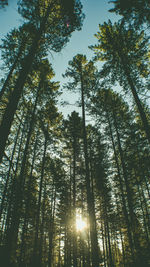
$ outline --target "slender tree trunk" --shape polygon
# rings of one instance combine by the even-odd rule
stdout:
[[[108,220],[107,215],[106,213],[106,225],[107,237],[108,241],[109,255],[109,261],[110,267],[114,267],[113,259],[112,256],[112,252],[110,238],[110,233]]]
[[[122,249],[122,252],[123,264],[124,267],[126,266],[125,263],[126,262],[125,259],[126,258],[125,255],[125,251],[123,239],[121,229],[120,230],[120,236]]]
[[[125,251],[123,238],[121,228],[122,228],[122,224],[119,220],[119,231],[121,243],[122,249],[122,254],[123,262],[123,266],[125,267],[125,257],[126,259],[125,255]],[[120,210],[117,199],[117,193],[115,193],[115,199],[117,210],[118,215],[120,212]]]
[[[19,125],[19,126],[15,140],[15,141],[12,153],[10,162],[9,164],[9,168],[7,176],[5,185],[3,193],[2,198],[0,209],[0,220],[1,222],[1,217],[3,212],[5,200],[6,200],[6,196],[8,188],[10,178],[11,170],[12,169],[14,156],[17,144],[20,131],[22,122]]]
[[[14,207],[16,199],[15,198],[16,194],[17,180],[17,174],[20,157],[23,141],[25,134],[24,127],[25,129],[25,122],[24,125],[22,132],[20,143],[18,151],[18,155],[16,165],[15,171],[12,178],[11,188],[10,193],[8,207],[7,212],[7,216],[5,226],[5,236],[4,241],[6,254],[5,252],[5,265],[8,266],[12,263],[9,262],[11,261],[12,249],[12,242],[14,231],[15,231],[12,226],[13,224],[14,216],[13,218],[14,212]]]
[[[8,241],[9,243],[9,250],[8,250],[10,254],[9,256],[11,259],[11,253],[16,254],[16,249],[17,243],[18,233],[20,221],[21,213],[23,202],[24,191],[25,179],[25,170],[28,153],[29,147],[29,145],[33,129],[35,116],[35,112],[37,104],[38,98],[38,91],[34,106],[31,119],[27,137],[26,143],[23,156],[20,173],[18,180],[16,184],[16,190],[15,195],[14,208],[12,216],[12,220],[10,230],[11,239],[10,236]],[[11,252],[12,248],[13,246],[13,251]]]
[[[150,236],[150,226],[149,228],[150,222],[150,212],[148,206],[148,204],[146,200],[142,186],[140,186],[141,190],[141,195],[142,193],[143,200],[145,207],[146,219],[145,217],[147,224],[146,222],[148,232]]]
[[[104,267],[106,267],[106,254],[104,240],[104,223],[102,222],[101,224],[102,236],[103,252],[103,255]]]
[[[146,237],[147,243],[150,247],[150,242],[149,235],[148,231],[150,223],[148,211],[147,204],[145,200],[144,194],[141,193],[144,193],[143,190],[140,189],[140,187],[138,179],[137,180],[138,174],[134,168],[135,178],[137,189],[138,194],[139,198],[138,196],[140,202],[141,212],[142,210],[143,222],[145,230],[144,232]],[[146,214],[145,215],[143,204],[143,200],[144,200]],[[146,217],[148,220],[148,225],[146,222]],[[143,196],[143,199],[142,198]]]
[[[82,68],[81,71],[81,92],[82,106],[82,110],[83,128],[83,133],[84,151],[85,163],[86,181],[87,199],[88,211],[89,215],[90,229],[91,250],[92,267],[96,267],[99,266],[99,252],[97,236],[96,224],[95,209],[94,201],[94,197],[91,190],[90,179],[89,161],[88,157],[87,142],[87,137],[85,121],[85,112],[84,93],[84,88],[82,74]]]
[[[74,136],[73,149],[73,217],[74,221],[73,228],[74,226],[73,233],[73,266],[76,267],[77,267],[77,241],[76,224],[76,219],[75,221],[76,215],[76,139]]]
[[[51,211],[50,219],[49,228],[49,245],[48,260],[48,267],[52,267],[53,250],[53,246],[54,230],[54,218],[55,214],[56,202],[56,190],[55,188],[53,200],[51,204],[51,208],[52,206]],[[54,188],[54,184],[53,182],[53,186]]]
[[[44,189],[43,202],[41,216],[42,214],[41,218],[42,216],[41,220],[42,219],[41,225],[40,229],[41,227],[40,234],[40,240],[39,255],[39,266],[41,267],[43,264],[43,245],[44,237],[45,221],[45,214],[46,208],[45,204],[46,200],[46,182],[44,182]]]
[[[106,220],[104,220],[104,229],[105,243],[106,256],[107,262],[107,266],[110,267],[109,260],[109,251],[108,246],[107,233]]]
[[[58,267],[61,267],[61,227],[60,225],[59,234],[59,248],[58,261]]]
[[[118,160],[117,153],[114,141],[113,132],[112,134],[112,129],[109,116],[108,117],[108,112],[107,114],[107,118],[109,126],[110,135],[111,139],[114,152],[116,165],[117,167],[119,182],[121,194],[121,197],[123,206],[123,210],[125,221],[126,223],[128,236],[129,242],[130,247],[132,255],[134,258],[133,244],[132,235],[131,224],[129,219],[129,215],[127,211],[126,202],[124,194],[123,181],[122,181],[120,168]]]
[[[134,224],[135,222],[135,218],[133,210],[133,205],[131,189],[130,188],[127,174],[126,170],[126,166],[125,165],[123,153],[121,144],[120,135],[118,129],[116,117],[114,112],[113,110],[113,114],[114,124],[117,136],[118,146],[120,158],[122,167],[124,180],[125,182],[127,197],[128,206],[129,210],[130,218],[130,222],[129,222],[131,226],[132,240],[133,240],[131,249],[132,251],[132,255],[134,263],[135,261],[135,243],[136,237],[134,233],[135,233],[135,229],[136,225]]]
[[[21,152],[22,150],[23,140],[25,137],[25,132],[26,120],[28,116],[29,115],[27,115],[23,125],[23,128],[20,140],[20,142],[18,150],[17,161],[15,166],[15,170],[12,176],[12,179],[10,187],[10,194],[8,202],[7,216],[5,228],[5,235],[7,238],[7,234],[9,227],[10,229],[10,224],[12,216],[13,205],[15,200],[14,198],[16,186],[17,178],[16,180],[18,169],[20,158]]]
[[[45,136],[45,139],[44,148],[42,162],[41,173],[39,189],[38,204],[36,216],[35,234],[34,242],[33,257],[33,264],[34,266],[35,262],[38,267],[40,263],[39,261],[39,257],[38,252],[39,251],[38,244],[39,233],[40,219],[41,204],[42,196],[43,184],[44,176],[44,172],[46,157],[47,142],[48,140],[47,141],[47,136]]]
[[[25,260],[26,244],[25,239],[28,227],[28,222],[29,210],[31,203],[30,195],[31,193],[32,178],[34,167],[35,160],[36,156],[37,145],[38,141],[38,134],[37,132],[37,136],[35,141],[33,155],[31,167],[30,175],[27,187],[27,197],[25,211],[24,223],[22,233],[21,242],[20,259],[19,266],[22,267],[23,264]]]
[[[67,255],[68,257],[67,252],[68,248],[67,247],[67,233],[66,224],[65,226],[64,239],[64,267],[67,267],[68,265],[68,258]]]

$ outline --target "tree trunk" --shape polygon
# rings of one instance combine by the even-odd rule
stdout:
[[[51,213],[49,221],[50,221],[49,226],[49,245],[48,260],[48,267],[52,267],[52,258],[53,246],[54,230],[54,221],[56,201],[56,190],[55,188],[53,200],[51,204]],[[54,182],[53,185],[54,187]]]
[[[106,219],[106,231],[108,242],[109,257],[109,263],[110,267],[114,267],[113,259],[112,256],[112,252],[110,238],[110,233],[108,220],[107,215],[107,209],[106,211],[106,215],[105,213]]]
[[[38,252],[39,251],[38,244],[39,233],[40,219],[41,202],[42,196],[43,184],[44,176],[44,172],[46,157],[47,142],[48,140],[47,141],[47,136],[45,136],[45,139],[44,148],[42,162],[41,173],[39,189],[38,204],[36,216],[35,233],[34,243],[33,256],[33,267],[35,263],[37,266],[41,266],[39,265],[40,263],[38,257],[39,257]]]
[[[74,219],[73,228],[74,226],[73,233],[73,266],[76,267],[77,267],[77,241],[76,224],[76,219],[75,221],[76,215],[76,139],[74,136],[73,149],[73,221]]]
[[[133,80],[130,75],[130,73],[127,66],[128,65],[130,64],[128,62],[127,65],[122,55],[120,56],[122,63],[122,64],[126,78],[130,87],[131,91],[133,96],[139,112],[143,125],[147,138],[150,144],[150,126],[149,124],[145,113],[140,100],[137,93],[136,88],[134,84]]]
[[[123,172],[123,175],[126,188],[127,198],[128,206],[129,210],[130,218],[129,222],[132,236],[132,243],[130,248],[132,252],[133,261],[135,261],[135,242],[136,238],[134,234],[135,230],[134,228],[137,227],[134,224],[135,221],[133,209],[133,205],[131,189],[130,190],[129,182],[126,170],[126,166],[125,165],[123,153],[121,144],[120,135],[118,129],[116,117],[114,110],[113,112],[113,116],[114,124],[117,136],[118,146],[119,152],[121,163],[122,168]]]
[[[12,179],[10,187],[10,195],[8,200],[8,204],[7,215],[5,227],[5,235],[7,238],[7,234],[9,227],[10,229],[10,224],[12,216],[13,204],[15,200],[14,199],[16,184],[16,178],[18,170],[19,163],[21,151],[22,151],[23,140],[25,137],[25,130],[26,118],[23,125],[22,135],[21,133],[21,135],[20,142],[18,150],[17,160],[14,173],[12,177]],[[27,115],[26,119],[28,117]]]
[[[32,66],[32,64],[37,53],[38,49],[40,45],[40,41],[44,32],[45,28],[45,25],[47,21],[51,7],[51,3],[47,9],[46,14],[44,18],[40,28],[36,35],[35,39],[34,39],[30,49],[28,55],[25,57],[24,62],[22,65],[22,69],[20,71],[19,76],[16,82],[16,84],[12,93],[10,97],[9,102],[5,111],[0,127],[0,164],[5,150],[6,144],[10,131],[11,126],[14,118],[15,113],[17,109],[18,103],[22,94],[25,82]]]
[[[28,215],[31,202],[30,198],[31,190],[32,178],[34,166],[36,156],[36,152],[38,140],[38,134],[37,132],[37,136],[35,141],[33,155],[31,167],[30,175],[27,187],[27,198],[26,202],[25,211],[24,223],[22,233],[21,241],[20,258],[19,266],[22,267],[23,264],[25,259],[26,245],[25,239],[28,227]]]
[[[6,180],[4,189],[3,193],[2,198],[0,209],[0,220],[1,222],[1,218],[3,211],[4,207],[4,203],[5,201],[8,188],[10,177],[11,171],[13,164],[13,160],[17,144],[19,135],[22,122],[19,125],[19,126],[15,140],[15,141],[12,153],[10,162],[9,164],[9,168]]]
[[[13,73],[13,72],[15,69],[19,60],[23,50],[23,48],[21,45],[17,56],[16,57],[16,58],[13,64],[12,65],[7,77],[0,92],[0,101],[2,100],[3,94],[4,94],[7,87],[9,83],[11,77]]]
[[[37,104],[38,98],[38,91],[34,106],[31,119],[27,137],[26,143],[23,156],[21,167],[20,174],[16,183],[16,189],[15,196],[14,207],[12,216],[12,220],[10,229],[10,233],[8,242],[9,244],[9,249],[8,249],[10,256],[9,256],[11,259],[11,253],[13,253],[15,256],[16,251],[17,241],[19,227],[20,221],[21,213],[23,202],[24,191],[25,181],[25,172],[26,164],[28,153],[29,145],[33,129],[35,116],[35,112]],[[12,252],[12,247],[13,247],[13,251]],[[11,235],[11,239],[10,237]]]
[[[129,241],[130,248],[131,250],[131,252],[134,256],[133,247],[133,242],[131,232],[132,232],[131,229],[131,224],[129,219],[129,215],[127,211],[126,202],[124,194],[123,181],[122,181],[120,168],[118,160],[117,153],[115,146],[114,139],[112,131],[112,129],[109,116],[107,112],[107,118],[109,126],[110,135],[111,139],[114,152],[115,157],[115,161],[117,169],[119,181],[120,189],[121,193],[121,197],[123,206],[123,212],[127,228],[128,237]]]
[[[82,106],[82,110],[83,128],[83,133],[84,151],[85,164],[86,182],[87,198],[87,202],[89,217],[90,233],[91,247],[91,251],[92,267],[96,267],[99,266],[99,252],[97,236],[96,224],[95,209],[94,201],[94,197],[91,190],[90,179],[89,161],[88,157],[87,142],[87,137],[85,121],[85,112],[84,93],[84,88],[82,74],[82,69],[81,71],[81,92]]]
[[[137,180],[138,174],[137,172],[134,168],[135,177],[136,187],[137,185],[138,198],[140,202],[140,205],[142,213],[143,220],[144,230],[145,228],[144,232],[146,237],[147,243],[149,246],[150,248],[150,245],[149,232],[148,232],[150,223],[148,209],[144,194],[142,187],[141,189],[140,187],[138,179]],[[145,212],[144,210],[143,201],[145,205]],[[146,220],[147,218],[148,222],[147,224]],[[145,213],[146,210],[146,215]],[[143,200],[142,198],[143,196]]]
[[[42,217],[41,220],[40,235],[40,240],[39,255],[39,265],[40,267],[44,264],[42,263],[43,261],[43,245],[44,237],[45,221],[45,213],[46,209],[45,205],[46,197],[46,182],[44,182],[44,187],[43,202],[41,216]]]
[[[104,267],[106,267],[106,254],[104,240],[104,222],[101,223],[102,237],[102,241],[103,251],[103,255]]]

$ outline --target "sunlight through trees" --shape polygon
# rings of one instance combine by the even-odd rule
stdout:
[[[150,267],[150,216],[149,212],[150,200],[150,134],[149,85],[150,50],[148,33],[150,4],[147,0],[128,1],[116,0],[112,1],[113,7],[110,11],[120,14],[119,21],[114,23],[109,20],[98,25],[98,31],[95,35],[95,45],[88,46],[93,53],[93,58],[89,60],[87,56],[80,53],[74,55],[63,70],[64,84],[56,80],[53,66],[47,57],[52,51],[59,53],[69,41],[72,33],[77,30],[81,30],[84,22],[83,8],[80,0],[18,0],[18,12],[22,18],[21,26],[13,29],[4,36],[0,43],[2,64],[1,68],[0,113],[0,263],[1,267]],[[72,91],[78,98],[77,105],[81,115],[74,110],[66,116],[60,111],[60,99],[62,92],[66,92],[70,97]]]

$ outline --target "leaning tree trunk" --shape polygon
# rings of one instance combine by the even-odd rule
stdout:
[[[10,131],[11,127],[18,104],[19,101],[28,75],[32,66],[32,64],[38,51],[40,45],[40,41],[45,30],[45,26],[48,18],[51,6],[50,4],[47,9],[46,14],[41,25],[41,26],[34,39],[28,54],[25,58],[20,73],[13,91],[10,97],[9,102],[6,108],[0,127],[0,164],[5,150],[6,144]]]
[[[8,192],[8,187],[11,175],[11,171],[13,166],[13,161],[16,148],[17,144],[20,131],[22,123],[23,122],[20,122],[19,127],[17,131],[17,133],[15,139],[14,146],[12,151],[11,160],[10,160],[8,173],[6,179],[4,190],[2,195],[2,199],[0,209],[0,220],[1,222],[1,217],[3,212],[5,200],[6,200],[7,190]]]
[[[14,207],[13,211],[12,220],[11,224],[9,237],[8,244],[9,249],[8,250],[9,257],[11,258],[11,253],[12,254],[14,254],[15,256],[17,244],[17,240],[19,228],[21,214],[20,213],[22,209],[23,203],[24,190],[25,182],[25,171],[28,153],[29,147],[30,142],[33,130],[34,125],[36,106],[37,106],[39,87],[38,89],[36,99],[34,105],[34,106],[31,117],[28,133],[25,147],[22,161],[20,173],[18,180],[16,184],[16,189],[15,196]],[[11,261],[11,259],[10,258],[10,263]]]
[[[7,87],[8,87],[10,80],[14,71],[15,70],[21,55],[23,51],[23,45],[25,44],[21,45],[15,60],[11,67],[11,68],[4,83],[2,89],[1,87],[0,96],[0,102],[5,92]]]
[[[126,65],[126,63],[123,56],[121,54],[120,56],[122,63],[123,68],[126,78],[131,90],[133,96],[138,109],[143,126],[148,140],[150,144],[150,126],[144,110],[142,106],[141,102],[138,96],[135,85],[134,84],[133,79],[131,77],[129,70],[127,66],[129,65],[128,61]]]
[[[28,116],[29,115],[27,115],[25,120],[23,124],[21,137],[20,138],[20,142],[17,154],[17,159],[15,169],[13,174],[11,183],[10,188],[10,194],[8,200],[8,206],[6,219],[5,228],[5,242],[6,244],[8,239],[9,241],[9,235],[8,237],[11,222],[12,218],[12,212],[15,199],[15,195],[16,183],[17,183],[16,178],[19,166],[20,159],[21,155],[22,148],[24,139],[25,139],[25,130],[26,120]]]

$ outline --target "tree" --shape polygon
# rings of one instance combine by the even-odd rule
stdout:
[[[35,30],[32,24],[28,23],[27,23],[17,29],[14,29],[10,31],[11,32],[6,35],[6,37],[2,39],[1,49],[2,53],[2,59],[5,64],[5,68],[9,68],[9,72],[0,92],[0,101],[6,90],[7,89],[11,90],[10,82],[11,78],[15,70],[15,82],[18,75],[18,72],[21,67],[23,63],[24,58],[27,53],[30,46],[33,38],[34,38]],[[46,53],[41,44],[39,51],[39,52],[36,56],[35,61],[33,65],[34,70],[36,63],[37,65],[41,57],[45,57]]]
[[[9,204],[12,206],[12,211],[10,219],[10,224],[6,223],[7,225],[5,235],[5,243],[7,254],[7,260],[9,264],[14,261],[16,255],[18,239],[19,232],[22,215],[21,211],[24,206],[24,202],[26,187],[28,183],[27,182],[28,177],[27,174],[28,165],[29,161],[27,160],[29,156],[29,152],[32,146],[33,138],[34,140],[34,135],[35,127],[37,127],[37,111],[42,102],[44,106],[40,114],[47,116],[47,121],[51,121],[51,125],[53,123],[52,121],[56,118],[58,114],[57,115],[55,104],[55,96],[57,95],[57,91],[58,87],[57,83],[51,82],[50,80],[54,75],[52,68],[47,60],[43,60],[38,67],[36,74],[36,79],[34,87],[36,83],[35,96],[32,91],[32,100],[33,102],[29,111],[27,126],[27,133],[25,139],[24,152],[22,156],[19,169],[17,173],[15,173],[14,183],[12,185],[11,189],[13,197],[13,201]],[[37,225],[36,234],[38,240],[38,229],[39,225],[38,218],[40,211],[41,197],[39,192],[39,209],[38,213],[36,227]],[[46,149],[47,149],[47,137],[48,139],[47,132],[44,127],[44,134],[46,135],[45,142],[45,146],[43,158],[43,165],[44,165]],[[41,171],[41,181],[43,181],[44,172],[43,174],[44,166]],[[52,110],[45,111],[49,105],[51,103],[50,108]],[[42,190],[43,183],[41,182],[40,190]],[[26,229],[27,222],[25,222],[25,227]],[[29,175],[31,180],[32,176]],[[27,205],[28,209],[30,207]],[[40,116],[38,119],[40,120]],[[35,155],[34,160],[35,162]],[[25,129],[22,130],[25,131]]]
[[[45,48],[47,49],[49,48],[58,52],[62,49],[63,45],[67,42],[72,31],[76,29],[80,29],[83,20],[82,11],[81,12],[82,7],[80,3],[81,2],[77,2],[74,11],[76,15],[76,23],[72,25],[70,30],[66,32],[67,25],[64,28],[64,18],[60,14],[61,5],[53,1],[47,1],[46,6],[42,0],[40,5],[38,1],[26,1],[22,0],[24,1],[20,1],[19,10],[23,17],[27,18],[33,25],[35,30],[35,34],[31,44],[28,50],[27,56],[25,54],[24,60],[15,85],[12,93],[9,99],[9,102],[6,108],[0,127],[0,162],[1,162],[10,130],[14,115],[17,109],[18,103],[20,99],[25,83],[31,69],[34,60],[42,44],[45,44]]]
[[[74,267],[77,267],[77,235],[76,226],[77,206],[77,173],[78,175],[77,165],[79,161],[80,144],[81,140],[81,134],[82,124],[81,119],[78,114],[79,113],[73,112],[72,112],[68,119],[63,122],[63,128],[64,126],[63,135],[65,139],[64,141],[66,144],[66,150],[71,150],[70,153],[70,161],[72,157],[73,155],[73,159],[70,163],[71,166],[72,164],[73,171],[72,178],[70,177],[72,185],[73,183],[72,188],[73,187],[71,191],[72,196],[71,205],[71,214],[73,221],[73,234],[72,232],[73,238],[72,236],[73,242],[73,261]]]
[[[123,16],[125,20],[129,21],[134,23],[136,27],[143,26],[144,23],[147,23],[148,27],[150,23],[150,14],[149,16],[150,10],[150,5],[149,0],[143,0],[145,1],[137,0],[125,0],[127,1],[119,0],[114,0],[116,1],[111,1],[109,2],[114,4],[114,8],[113,8],[108,11],[113,12]]]
[[[95,76],[94,76],[96,69],[93,63],[87,61],[86,56],[84,56],[79,54],[74,57],[72,61],[69,62],[69,67],[66,72],[64,76],[73,78],[73,82],[68,84],[68,88],[75,90],[79,88],[81,95],[82,116],[82,120],[83,126],[82,124],[83,136],[84,153],[85,165],[85,178],[86,182],[87,198],[88,211],[89,215],[90,227],[91,251],[92,267],[98,266],[99,262],[99,253],[97,236],[96,225],[95,211],[94,202],[94,197],[92,192],[89,165],[89,158],[87,144],[87,136],[85,120],[85,95],[87,90],[90,90],[93,85],[93,81],[95,81]]]
[[[124,255],[124,262],[131,262],[133,266],[137,264],[141,265],[140,259],[144,258],[145,263],[142,264],[148,264],[148,260],[147,253],[148,246],[146,243],[149,239],[147,239],[147,234],[143,237],[143,231],[139,227],[137,221],[140,215],[140,221],[144,228],[146,225],[145,231],[147,232],[146,227],[147,229],[144,212],[138,216],[138,207],[141,207],[142,203],[139,194],[138,184],[137,177],[133,172],[133,168],[129,167],[129,165],[133,167],[135,163],[138,169],[138,162],[132,161],[133,157],[128,158],[129,153],[133,152],[135,156],[135,152],[131,149],[129,149],[129,145],[134,131],[134,139],[131,141],[134,142],[134,148],[139,147],[141,141],[146,150],[147,148],[147,144],[144,144],[145,141],[141,139],[136,143],[134,124],[133,123],[134,119],[133,115],[129,114],[129,110],[127,105],[120,96],[119,96],[111,90],[105,89],[98,90],[93,98],[91,98],[92,102],[88,107],[96,113],[97,121],[99,120],[101,127],[103,123],[105,126],[105,138],[109,137],[112,143],[112,146],[114,157],[110,160],[115,162],[115,165],[111,167],[115,176],[111,182],[114,185],[112,190],[114,195],[114,189],[118,191],[118,196],[122,204],[121,205],[122,212],[120,212],[121,225],[117,227],[121,227],[120,232],[124,229],[124,233],[120,235],[122,236],[126,235],[126,247],[123,251]],[[128,139],[128,145],[125,145]],[[129,256],[125,256],[126,253]],[[116,170],[118,172],[115,174]],[[145,167],[147,169],[146,164]]]
[[[98,40],[98,45],[92,46],[91,45],[91,49],[95,52],[96,60],[106,61],[103,66],[101,73],[101,77],[105,78],[109,77],[113,85],[117,80],[126,92],[129,88],[132,94],[134,100],[136,104],[147,138],[150,144],[150,127],[148,119],[146,115],[141,101],[138,95],[138,91],[144,90],[140,88],[142,85],[140,80],[140,76],[147,77],[147,66],[144,61],[148,59],[147,42],[142,32],[139,34],[132,29],[127,29],[123,23],[115,23],[113,26],[110,20],[109,22],[99,26],[100,31],[95,36]]]

